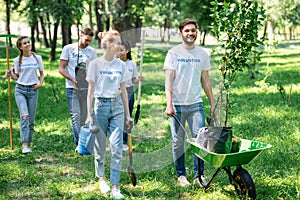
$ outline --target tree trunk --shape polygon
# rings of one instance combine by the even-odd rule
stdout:
[[[94,30],[93,26],[92,13],[92,4],[91,0],[88,4],[88,9],[89,21],[89,25],[92,30]]]
[[[51,28],[50,17],[48,13],[46,13],[46,18],[48,26],[48,31],[49,37],[50,47],[52,47],[52,39]]]
[[[31,37],[32,49],[30,49],[34,52],[36,52],[35,49],[35,33],[34,35],[35,31],[35,24],[34,24],[30,27],[31,29]]]
[[[108,31],[109,31],[110,27],[110,13],[109,4],[108,0],[105,0],[105,11],[106,15],[105,22],[105,30]]]
[[[58,22],[54,24],[53,39],[53,41],[51,45],[51,51],[49,60],[51,61],[55,61],[56,59],[56,46],[57,42],[58,28],[59,24]]]
[[[71,29],[70,24],[69,26],[66,22],[62,22],[61,24],[62,38],[62,45],[64,46],[68,44],[71,44],[72,43],[71,34]]]
[[[103,10],[104,6],[103,4],[103,0],[96,0],[95,3],[95,10],[96,20],[96,24],[97,30],[95,32],[95,40],[99,41],[98,42],[98,48],[101,48],[100,41],[99,37],[98,39],[98,34],[99,32],[103,32],[104,28],[102,21],[102,14],[101,14]]]
[[[7,34],[11,34],[10,29],[10,5],[8,0],[4,1],[6,2],[6,28],[5,26]],[[11,37],[7,38],[9,39],[9,47],[12,47],[12,44]]]
[[[36,37],[36,41],[39,42],[40,42],[39,34],[40,30],[39,32],[38,22],[35,26]]]
[[[293,28],[291,26],[289,29],[289,36],[290,40],[293,40]]]
[[[164,32],[163,28],[164,29],[163,27],[160,27],[159,30],[161,41],[162,44],[165,40],[164,37],[165,37]]]
[[[47,37],[47,33],[44,22],[43,17],[39,16],[41,17],[39,17],[42,30],[43,37],[43,41],[46,48],[49,48],[50,47],[49,44]]]
[[[205,41],[207,33],[206,29],[205,31],[204,29],[203,34],[201,45],[204,46],[205,46]]]

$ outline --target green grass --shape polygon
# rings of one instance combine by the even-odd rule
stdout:
[[[107,199],[99,193],[97,179],[94,174],[93,156],[80,156],[75,153],[67,104],[65,96],[64,79],[57,73],[58,61],[50,63],[46,60],[50,50],[38,49],[44,60],[46,77],[44,86],[39,92],[39,102],[36,119],[36,125],[33,146],[33,153],[22,156],[19,133],[19,114],[14,100],[13,93],[15,83],[12,81],[13,135],[14,150],[10,150],[9,143],[9,121],[7,83],[5,78],[0,78],[0,123],[0,199]],[[299,152],[300,134],[299,130],[300,124],[300,59],[299,55],[300,45],[299,41],[280,43],[272,54],[264,54],[259,66],[259,72],[254,80],[249,79],[246,73],[239,74],[233,86],[229,125],[234,126],[234,134],[243,138],[254,140],[271,144],[272,148],[265,151],[248,164],[243,166],[251,175],[255,183],[257,194],[257,199],[300,199],[300,180],[299,170],[300,156]],[[127,171],[128,163],[128,154],[124,153],[120,185],[122,193],[129,199],[239,199],[224,170],[217,176],[209,190],[205,192],[202,188],[181,188],[177,186],[175,170],[172,162],[171,143],[168,120],[164,113],[165,103],[163,62],[168,48],[175,44],[165,45],[151,40],[146,43],[143,71],[145,79],[142,86],[141,109],[141,116],[137,126],[133,128],[134,160],[133,167],[137,175],[138,183],[136,187],[132,187]],[[217,96],[219,79],[217,68],[217,58],[213,57],[211,73],[215,97]],[[188,179],[192,180],[193,172],[191,150],[189,147],[186,152],[187,174]],[[0,75],[4,74],[6,67],[5,57],[1,57]],[[206,165],[206,175],[209,179],[216,169]],[[209,112],[208,101],[204,97],[205,113]],[[109,179],[109,165],[106,165],[106,175]],[[4,52],[2,44],[0,50]],[[17,55],[12,53],[11,58]]]

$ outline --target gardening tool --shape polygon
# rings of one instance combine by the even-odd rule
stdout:
[[[12,126],[12,113],[11,96],[10,79],[9,77],[8,80],[8,95],[9,111],[10,128],[10,147],[12,151],[14,147],[13,148],[13,143]],[[6,39],[6,56],[7,70],[9,70],[9,55],[8,46],[9,42],[8,41],[10,37],[15,37],[15,38],[19,37],[17,35],[9,34],[0,34],[0,37],[5,37]]]
[[[129,160],[128,173],[129,173],[133,186],[136,186],[137,183],[136,176],[132,167],[132,139],[131,131],[133,126],[132,123],[132,121],[130,121],[129,124],[126,129],[127,129],[128,139],[128,144]]]
[[[142,83],[143,82],[139,81],[138,90],[138,103],[137,108],[134,119],[134,125],[136,125],[138,121],[140,114],[140,103],[141,91],[141,87]],[[145,32],[143,29],[142,34],[142,41],[141,48],[140,65],[140,74],[138,75],[142,76],[142,68],[143,60],[144,46],[144,42]]]

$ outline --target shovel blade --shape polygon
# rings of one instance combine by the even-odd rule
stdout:
[[[140,114],[140,105],[137,105],[137,108],[134,119],[134,124],[135,126],[138,122]]]
[[[137,183],[136,176],[132,167],[130,165],[128,168],[128,173],[129,175],[133,186],[136,186]]]

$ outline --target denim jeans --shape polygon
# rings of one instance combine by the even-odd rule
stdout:
[[[74,136],[74,141],[77,145],[79,138],[79,134],[81,126],[83,126],[85,122],[87,115],[87,90],[77,90],[70,88],[66,88],[66,93],[68,104],[71,119],[72,125],[72,129]]]
[[[122,100],[120,95],[112,100],[100,98],[95,98],[94,109],[95,116],[100,128],[99,132],[96,136],[94,152],[95,160],[95,171],[97,177],[104,177],[104,170],[106,147],[106,134],[109,140],[111,160],[110,167],[110,184],[119,184],[121,170],[122,164],[122,144],[123,138],[124,116],[124,109]]]
[[[132,115],[134,104],[134,95],[133,86],[125,89],[127,89],[128,98],[129,108],[130,117],[132,117]],[[128,142],[128,136],[126,131],[124,131],[123,134],[123,144],[127,144]]]
[[[32,142],[32,138],[34,133],[34,122],[35,118],[38,99],[38,91],[33,88],[33,86],[25,86],[18,84],[16,84],[15,91],[15,97],[16,103],[18,107],[20,115],[20,135],[22,143],[25,142]],[[25,116],[29,116],[29,118],[22,118]]]
[[[205,121],[203,105],[202,103],[197,103],[190,105],[175,105],[175,109],[176,115],[183,125],[185,126],[186,120],[192,133],[192,137],[196,139],[199,129],[205,125]],[[179,125],[174,118],[171,118],[170,125],[172,137],[172,149],[174,162],[176,170],[178,177],[182,175],[186,176],[185,161],[184,145],[185,133]],[[201,171],[198,173],[198,157],[194,154],[194,178],[200,177],[198,175],[203,175],[204,171],[204,162],[200,158],[200,167]]]

